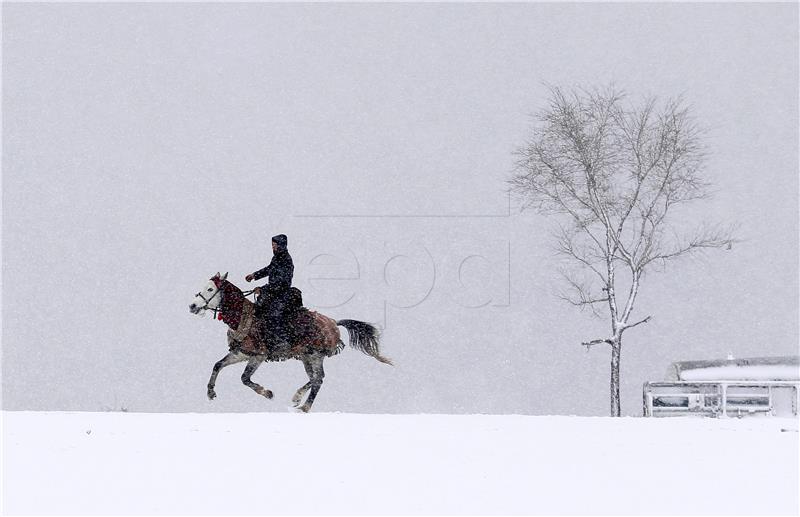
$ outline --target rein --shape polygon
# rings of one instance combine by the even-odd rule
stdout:
[[[222,291],[221,288],[218,288],[214,296],[207,300],[203,297],[201,293],[197,293],[206,303],[205,309],[212,311],[214,315],[213,317],[215,320],[218,319],[218,314],[222,312],[220,308],[212,308],[208,307],[208,303],[218,294]],[[244,291],[241,293],[246,297],[254,293],[255,289],[254,290]],[[255,302],[255,295],[254,300]]]

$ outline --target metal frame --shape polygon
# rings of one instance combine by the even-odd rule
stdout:
[[[759,414],[767,416],[797,416],[800,403],[800,381],[751,381],[721,380],[719,381],[694,381],[648,382],[643,385],[643,413],[645,417],[694,415],[698,416],[725,417],[735,416],[740,417]],[[775,415],[773,401],[775,389],[793,389],[791,415]],[[679,403],[661,405],[653,404],[660,399],[679,399]],[[681,399],[686,399],[685,405]]]

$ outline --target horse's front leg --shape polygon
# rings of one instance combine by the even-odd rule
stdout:
[[[301,402],[302,398],[305,394],[311,387],[311,380],[304,385],[298,389],[292,398],[292,403],[294,407],[299,407]]]
[[[309,378],[309,382],[308,382],[298,389],[292,398],[292,402],[294,407],[299,407],[301,402],[302,398],[311,387],[311,380],[313,377],[313,368],[310,361],[309,357],[304,355],[301,358],[305,370]]]
[[[217,397],[214,389],[217,377],[221,369],[225,367],[248,359],[246,355],[240,352],[230,352],[214,365],[211,376],[208,383],[207,390],[207,395],[210,401]]]
[[[304,404],[298,409],[305,413],[309,412],[322,385],[325,374],[324,375],[323,363],[324,357],[320,355],[316,355],[311,357],[310,363],[312,371],[312,375],[310,380],[311,390]]]
[[[272,399],[273,395],[271,391],[252,381],[251,377],[255,372],[264,360],[264,355],[260,356],[254,356],[250,358],[241,377],[242,383],[254,390],[258,394],[263,396],[268,399]]]

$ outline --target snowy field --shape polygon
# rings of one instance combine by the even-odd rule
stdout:
[[[3,412],[3,514],[398,514],[798,514],[798,422],[792,419],[670,419],[498,416],[311,414],[172,414]]]

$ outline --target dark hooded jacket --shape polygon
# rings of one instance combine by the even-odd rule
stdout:
[[[276,243],[278,247],[274,252],[273,256],[269,265],[253,273],[254,280],[258,280],[265,277],[269,277],[267,289],[272,292],[281,291],[286,291],[291,287],[294,267],[292,259],[287,248],[287,238],[283,233],[272,238],[272,241]]]

